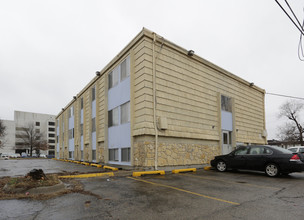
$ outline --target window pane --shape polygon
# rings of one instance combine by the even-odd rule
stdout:
[[[117,106],[116,108],[109,111],[108,114],[108,127],[115,126],[119,125],[118,124],[118,119],[119,121],[118,115],[119,117],[118,113],[118,109],[119,110]]]
[[[221,98],[221,108],[223,111],[232,112],[232,107],[231,98],[227,97],[222,95]]]
[[[82,137],[83,135],[83,124],[80,124],[80,131]]]
[[[83,109],[83,97],[82,99],[81,97],[80,102],[81,109]]]
[[[112,78],[113,72],[110,72],[108,76],[108,89],[112,88],[113,83],[112,80],[113,82]]]
[[[238,149],[236,152],[235,150],[235,155],[243,155],[247,154],[248,148],[242,148]]]
[[[121,124],[127,123],[130,122],[130,102],[128,102],[124,104],[121,107]]]
[[[96,150],[92,150],[92,160],[96,160]]]
[[[119,78],[119,67],[120,66],[116,67],[113,71],[109,73],[108,77],[109,89],[113,87],[118,84]]]
[[[223,133],[223,144],[228,144],[228,137],[227,133]]]
[[[121,157],[121,161],[125,162],[129,162],[130,160],[130,148],[122,148],[121,150],[122,156]]]
[[[123,81],[127,76],[127,72],[126,69],[127,71],[126,61],[125,59],[121,64],[121,81]]]
[[[109,159],[110,161],[114,161],[114,149],[109,149]]]
[[[118,155],[118,149],[114,149],[114,160],[117,161],[119,160]]]
[[[96,122],[95,118],[92,118],[92,132],[96,132]]]
[[[92,101],[96,100],[95,99],[95,85],[92,89]]]

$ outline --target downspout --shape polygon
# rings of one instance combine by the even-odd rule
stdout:
[[[158,130],[157,125],[156,108],[156,64],[155,51],[156,35],[157,34],[153,33],[153,37],[152,52],[153,57],[152,64],[153,83],[153,115],[154,121],[155,139],[155,170],[159,169],[158,168]]]

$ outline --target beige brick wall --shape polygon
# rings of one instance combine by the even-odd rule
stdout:
[[[236,142],[257,143],[266,143],[266,139],[260,136],[265,128],[264,111],[264,91],[260,89],[250,87],[248,83],[225,71],[224,73],[215,68],[186,55],[182,53],[165,42],[161,49],[159,42],[155,50],[157,58],[156,61],[156,89],[157,103],[156,108],[158,117],[166,117],[168,122],[168,129],[160,133],[161,136],[174,137],[179,137],[210,140],[220,140],[219,105],[218,93],[233,98],[235,102],[235,120]],[[134,108],[135,110],[134,135],[154,135],[153,112],[152,63],[152,39],[148,38],[144,38],[134,49],[135,69],[135,87],[134,85],[135,99]]]

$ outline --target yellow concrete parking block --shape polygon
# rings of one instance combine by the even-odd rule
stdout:
[[[98,168],[102,168],[102,165],[98,164],[91,164],[91,166],[94,166]]]
[[[86,162],[81,162],[81,164],[88,166],[91,164]]]
[[[59,176],[59,178],[86,178],[95,177],[110,176],[114,176],[113,172],[108,172],[104,173],[95,173],[87,174],[71,175],[63,176]]]
[[[204,170],[208,171],[209,170],[213,167],[209,166],[206,166],[205,168],[204,166]]]
[[[74,163],[78,164],[82,164],[81,163],[80,161],[74,161]]]
[[[103,166],[104,169],[109,169],[113,171],[117,171],[119,169],[115,167],[105,166]]]
[[[137,177],[142,175],[155,174],[165,175],[165,171],[163,170],[158,170],[154,171],[147,171],[133,172],[133,176],[132,174],[133,177]]]
[[[189,168],[185,169],[178,169],[172,170],[173,175],[174,174],[182,172],[196,172],[196,168]]]

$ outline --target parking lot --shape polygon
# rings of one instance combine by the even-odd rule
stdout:
[[[79,179],[83,185],[86,193],[74,193],[43,201],[27,200],[0,200],[0,219],[303,219],[304,197],[303,187],[304,181],[304,173],[297,173],[275,178],[271,178],[262,173],[244,171],[220,173],[213,170],[207,171],[199,170],[195,173],[174,174],[158,175],[150,175],[134,178],[129,175],[121,175],[119,170],[114,177],[106,177]],[[71,166],[73,170],[79,168],[91,171],[91,167],[57,161],[45,160],[39,160],[43,163],[55,164],[59,167]]]

